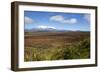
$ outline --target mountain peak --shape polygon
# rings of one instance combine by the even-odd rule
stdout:
[[[55,27],[49,26],[39,26],[36,28],[41,29],[57,29]]]

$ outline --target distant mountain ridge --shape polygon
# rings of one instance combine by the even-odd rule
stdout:
[[[67,30],[62,30],[51,28],[33,28],[31,29],[24,29],[25,32],[51,32],[64,31],[69,31]]]
[[[91,31],[87,31],[75,30],[66,30],[60,29],[48,28],[34,28],[30,29],[24,29],[25,32],[89,32]]]

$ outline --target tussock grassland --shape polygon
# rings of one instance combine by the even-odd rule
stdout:
[[[65,60],[70,59],[85,59],[90,58],[90,33],[88,32],[58,32],[60,33],[56,32],[38,32],[34,33],[29,33],[31,34],[25,33],[25,41],[24,56],[24,61],[37,61],[52,60],[62,60],[67,59]]]

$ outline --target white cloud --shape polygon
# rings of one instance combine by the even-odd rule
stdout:
[[[75,18],[70,18],[72,19],[63,20],[62,23],[66,23],[73,24],[77,23],[77,19]]]
[[[64,20],[64,17],[60,15],[55,15],[57,16],[52,16],[50,19],[50,20],[55,21],[60,21]]]
[[[24,18],[24,23],[27,24],[31,24],[35,21],[31,18],[26,16]]]
[[[88,21],[89,23],[90,21],[90,15],[89,14],[85,14],[84,17],[84,19]]]
[[[57,28],[50,26],[46,26],[42,25],[37,27],[40,28],[45,29],[50,28],[55,29]]]
[[[73,24],[77,23],[77,19],[75,18],[65,19],[64,16],[60,15],[55,15],[57,16],[53,16],[49,19],[52,21],[54,21],[67,24]]]

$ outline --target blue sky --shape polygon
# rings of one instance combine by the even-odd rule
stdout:
[[[23,28],[27,29],[42,28],[44,29],[47,28],[59,29],[70,30],[77,31],[75,30],[86,31],[90,31],[90,14],[86,14],[82,13],[81,14],[79,13],[70,13],[56,12],[49,12],[35,11],[24,11],[24,25],[25,27]]]

